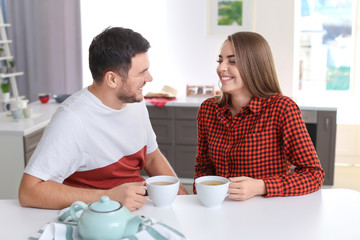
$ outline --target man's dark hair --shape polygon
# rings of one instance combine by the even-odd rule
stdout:
[[[129,29],[118,27],[109,27],[94,38],[89,48],[89,66],[93,78],[97,83],[101,83],[104,75],[108,71],[118,72],[123,79],[127,79],[129,69],[131,68],[131,59],[137,54],[147,52],[150,47],[149,42],[140,34]]]

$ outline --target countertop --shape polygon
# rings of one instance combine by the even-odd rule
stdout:
[[[0,135],[17,135],[24,136],[44,127],[50,122],[52,116],[60,105],[54,99],[50,99],[49,103],[43,104],[38,101],[33,102],[29,104],[33,109],[33,114],[31,118],[24,118],[17,120],[13,119],[10,112],[0,112]],[[209,97],[179,97],[174,100],[170,101],[165,104],[166,107],[199,107],[202,102]],[[300,106],[301,111],[336,111],[336,108],[316,107],[304,106]],[[155,106],[147,101],[146,106]],[[306,117],[303,113],[304,117],[306,120]]]
[[[164,105],[167,107],[175,107],[173,106],[182,107],[199,107],[201,103],[209,97],[176,97],[176,99],[169,101]],[[146,102],[146,105],[149,106],[154,106],[152,103],[148,102]]]
[[[43,104],[39,102],[41,101],[36,101],[27,105],[33,108],[32,118],[23,118],[16,120],[13,119],[10,112],[0,112],[0,135],[15,135],[24,136],[44,127],[49,123],[52,116],[60,105],[54,99],[50,99],[49,103]]]
[[[170,107],[174,106],[181,107],[199,107],[203,101],[211,97],[202,97],[196,96],[192,97],[188,97],[182,96],[184,97],[176,97],[176,99],[168,102],[164,106]],[[298,105],[301,110],[314,111],[335,111],[338,109],[334,107],[312,106],[302,106]],[[155,106],[149,102],[146,102],[147,106]]]

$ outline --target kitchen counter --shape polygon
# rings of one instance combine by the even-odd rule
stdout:
[[[52,98],[48,103],[42,104],[38,101],[29,104],[33,109],[32,118],[23,118],[16,120],[13,119],[10,112],[1,112],[0,115],[0,190],[0,199],[7,198],[13,198],[17,197],[18,188],[24,169],[26,163],[31,156],[41,138],[44,129],[50,121],[52,116],[60,104],[56,103]]]
[[[31,118],[22,118],[18,120],[14,120],[10,112],[0,112],[0,136],[9,135],[13,135],[24,136],[45,127],[49,123],[52,116],[55,112],[59,105],[55,100],[51,99],[47,104],[43,104],[38,101],[29,104],[27,105],[33,107],[33,113]]]
[[[184,96],[180,97],[176,97],[176,99],[168,102],[164,105],[167,107],[199,107],[203,101],[211,97],[187,97]],[[312,106],[300,106],[298,107],[302,110],[315,111],[336,111],[337,109],[338,108],[332,107]],[[150,102],[146,102],[147,106],[154,106]]]

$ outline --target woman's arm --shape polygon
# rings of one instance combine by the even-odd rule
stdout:
[[[285,157],[295,168],[294,173],[287,175],[281,175],[264,179],[267,191],[266,197],[279,196],[284,196],[301,195],[310,193],[316,191],[321,188],[324,180],[324,172],[321,167],[318,157],[301,115],[301,112],[295,102],[290,101],[283,112],[282,125],[282,132],[283,148]]]

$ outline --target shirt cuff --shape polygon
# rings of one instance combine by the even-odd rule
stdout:
[[[284,189],[282,184],[279,180],[281,179],[277,179],[271,178],[273,179],[263,179],[264,182],[266,187],[267,193],[262,196],[265,197],[270,197],[283,196],[283,193]]]

